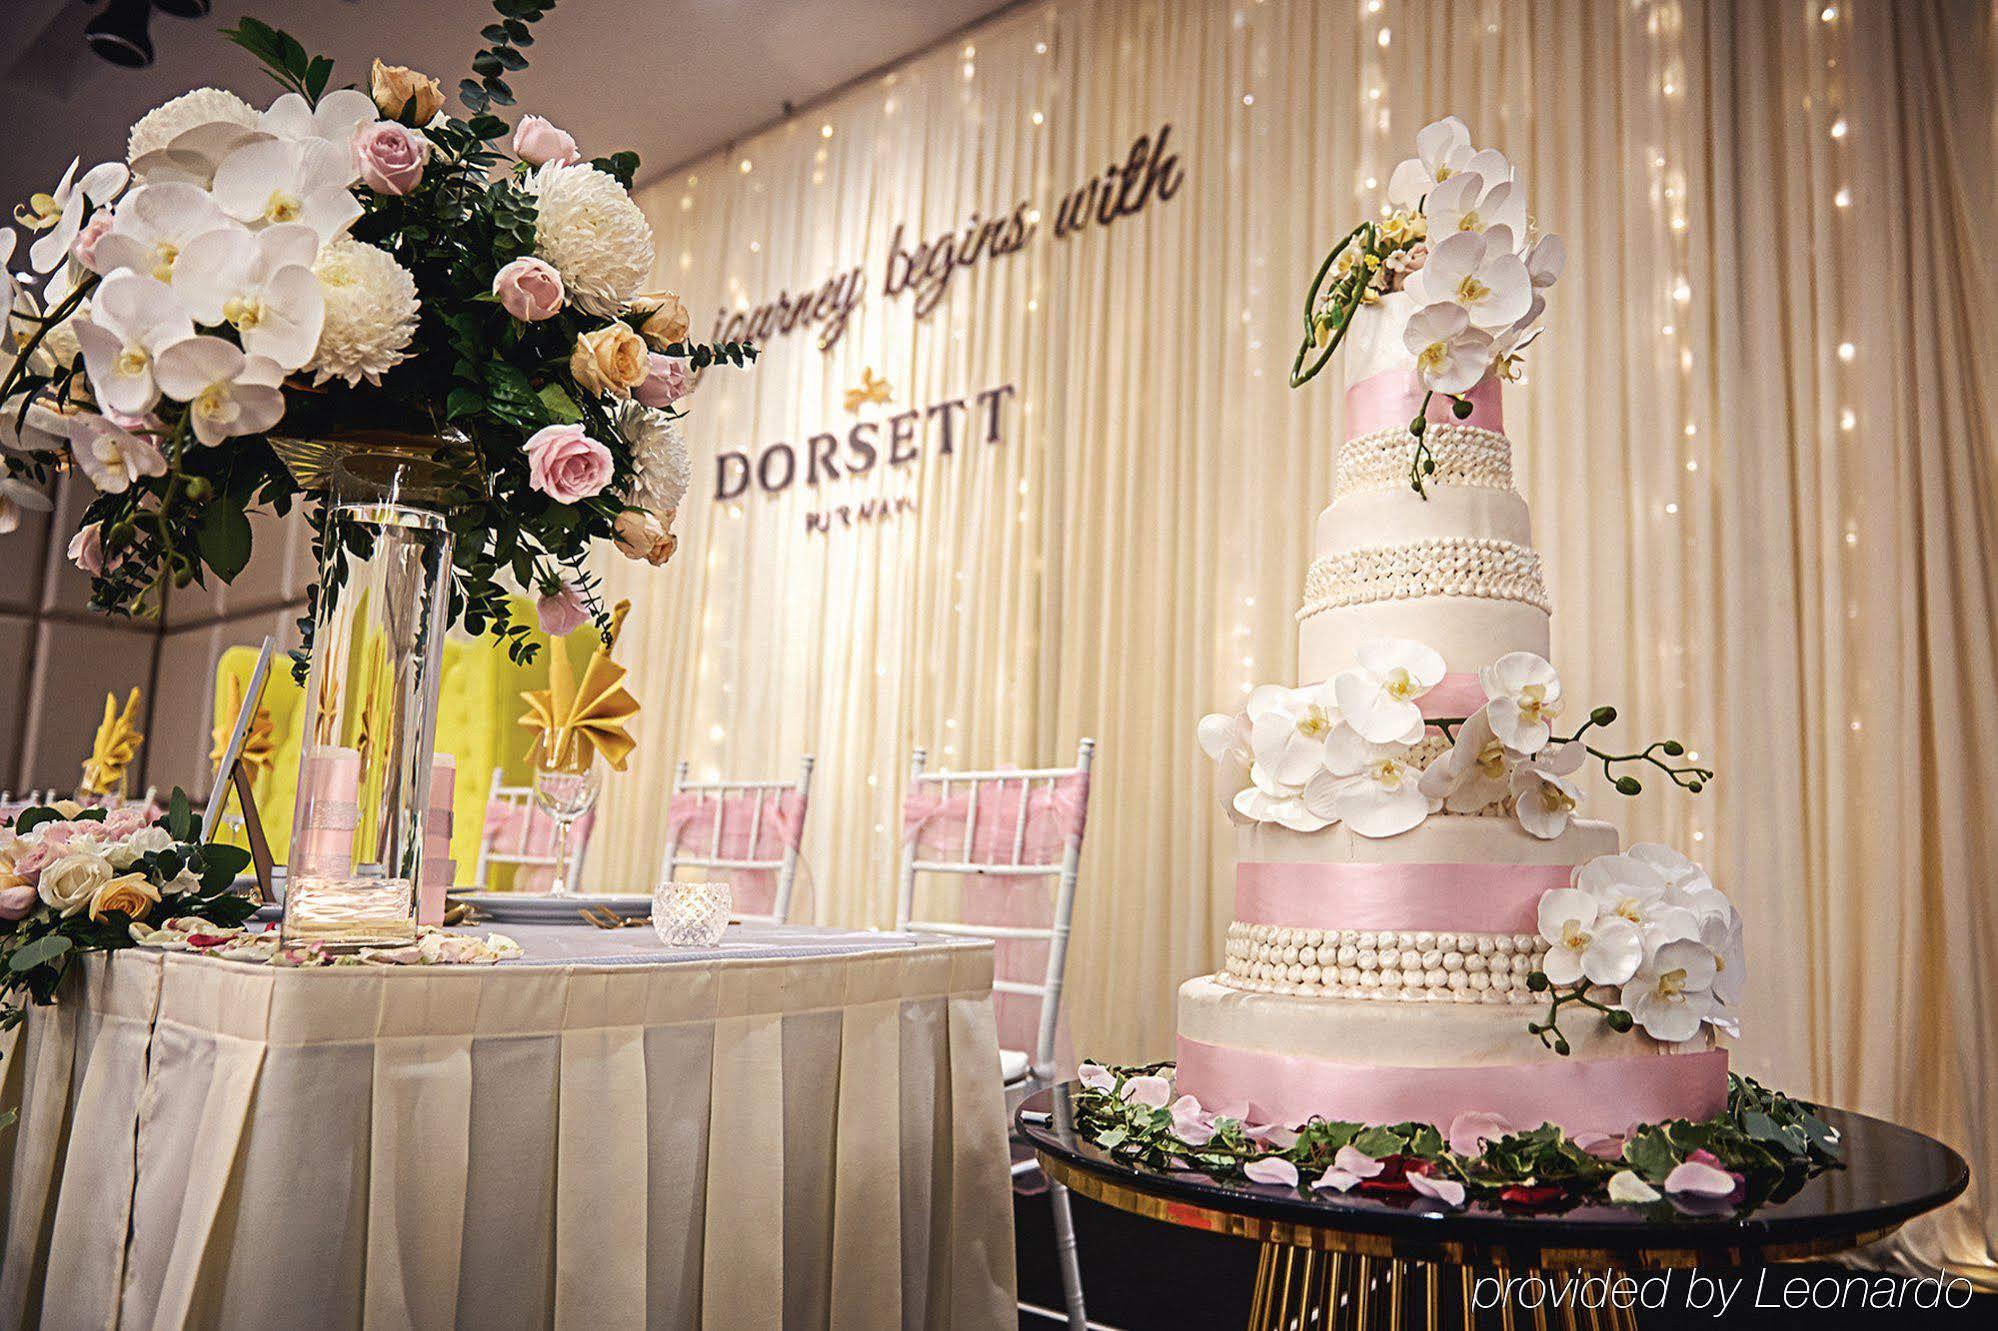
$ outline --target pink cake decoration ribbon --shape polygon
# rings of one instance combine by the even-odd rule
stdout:
[[[1346,432],[1351,439],[1392,427],[1405,428],[1421,410],[1426,391],[1413,368],[1375,374],[1349,387],[1346,397]],[[1500,383],[1488,376],[1465,395],[1474,408],[1468,418],[1459,421],[1454,415],[1452,401],[1440,393],[1431,398],[1425,416],[1434,423],[1475,426],[1503,434],[1503,426]]]
[[[1510,933],[1536,933],[1539,897],[1547,890],[1570,886],[1571,865],[1428,863],[1352,863],[1245,861],[1238,863],[1234,919],[1242,923],[1325,930],[1375,930]]]
[[[1379,1124],[1410,1121],[1446,1124],[1465,1111],[1494,1113],[1518,1125],[1554,1122],[1570,1135],[1581,1132],[1623,1133],[1635,1123],[1715,1117],[1726,1109],[1728,1053],[1724,1050],[1456,1067],[1405,1067],[1342,1063],[1296,1055],[1212,1044],[1183,1037],[1178,1040],[1177,1091],[1194,1096],[1207,1111],[1285,1125],[1298,1125],[1315,1116],[1329,1120]]]

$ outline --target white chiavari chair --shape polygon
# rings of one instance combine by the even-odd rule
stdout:
[[[529,850],[531,834],[537,815],[532,785],[509,786],[505,782],[503,768],[494,767],[472,882],[476,890],[492,890],[488,875],[492,869],[511,866],[516,870],[514,886],[519,887],[519,868],[555,868],[554,854]],[[580,883],[591,837],[586,814],[571,831],[574,862],[569,875],[570,883]],[[493,816],[495,804],[508,812],[498,820]],[[543,823],[553,829],[543,814]]]
[[[1084,738],[1073,767],[1018,770],[928,771],[926,749],[913,749],[907,806],[944,812],[955,844],[938,844],[913,828],[905,842],[897,904],[897,929],[988,938],[999,944],[1018,941],[1047,943],[1046,971],[1038,981],[995,977],[993,992],[1039,998],[1040,1010],[1033,1050],[1001,1049],[1001,1071],[1009,1106],[1055,1080],[1060,1012],[1095,740]],[[1051,917],[1046,927],[921,918],[916,915],[917,882],[922,874],[954,875],[964,879],[1044,879],[1058,873]],[[1049,1178],[1049,1195],[1068,1323],[1072,1331],[1085,1331],[1087,1323],[1068,1189]],[[1054,808],[1059,793],[1080,792],[1071,827],[1065,828],[1058,862],[1029,854],[1029,823],[1038,790],[1044,807]],[[1037,1172],[1037,1164],[1031,1155],[1013,1164],[1014,1176]],[[988,813],[988,835],[979,836],[981,800]],[[1051,1311],[1022,1303],[1023,1310],[1053,1318]],[[959,816],[965,826],[960,840],[953,829]]]
[[[781,924],[788,920],[801,863],[800,841],[809,803],[815,756],[803,755],[797,780],[692,780],[686,759],[677,765],[669,806],[669,828],[660,871],[662,879],[671,880],[680,868],[729,873],[766,873],[774,876],[774,895],[767,915],[735,909],[736,918]],[[777,840],[774,854],[764,850],[767,831]],[[789,818],[789,828],[772,821]],[[792,796],[788,811],[782,801]]]

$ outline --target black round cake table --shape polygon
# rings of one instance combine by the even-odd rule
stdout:
[[[1558,1210],[1527,1210],[1475,1202],[1458,1211],[1426,1198],[1393,1199],[1218,1180],[1200,1172],[1147,1168],[1117,1157],[1075,1133],[1071,1081],[1030,1096],[1018,1108],[1018,1126],[1050,1178],[1084,1197],[1152,1219],[1255,1241],[1262,1245],[1247,1323],[1252,1331],[1386,1327],[1634,1327],[1648,1274],[1743,1268],[1826,1256],[1884,1238],[1910,1219],[1950,1202],[1966,1189],[1969,1167],[1955,1150],[1922,1134],[1866,1115],[1827,1109],[1821,1117],[1841,1134],[1845,1159],[1782,1198],[1750,1208],[1687,1213],[1667,1201],[1639,1207],[1595,1203]]]

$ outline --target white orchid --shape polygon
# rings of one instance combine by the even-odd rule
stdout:
[[[1480,682],[1486,694],[1493,732],[1508,746],[1526,755],[1538,753],[1551,740],[1551,723],[1560,713],[1562,701],[1562,682],[1551,664],[1534,653],[1510,652],[1480,671]]]
[[[273,141],[273,136],[253,126],[218,119],[191,126],[175,134],[164,144],[134,156],[131,163],[134,176],[145,184],[181,183],[205,191],[213,185],[221,165],[238,150],[250,144]]]
[[[1519,382],[1522,376],[1521,355],[1546,329],[1537,322],[1545,308],[1545,299],[1535,292],[1527,314],[1495,338],[1492,350],[1493,368],[1499,378],[1508,382]]]
[[[143,185],[121,201],[113,217],[111,228],[97,244],[97,255],[106,273],[125,267],[163,281],[170,281],[178,255],[193,238],[206,232],[234,225],[209,194],[193,185],[179,182]]]
[[[1655,933],[1659,925],[1670,923],[1663,916],[1670,907],[1666,899],[1667,883],[1661,875],[1640,857],[1627,853],[1599,856],[1576,868],[1572,876],[1573,887],[1590,895],[1606,914],[1623,919],[1656,941],[1665,941]],[[1696,924],[1688,919],[1687,928],[1696,928]],[[1680,937],[1690,937],[1692,933],[1680,933]]]
[[[1501,155],[1490,149],[1476,154],[1462,170],[1438,186],[1427,197],[1425,209],[1432,246],[1453,233],[1505,232],[1499,247],[1510,252],[1527,233],[1525,191],[1510,178],[1511,167]]]
[[[1581,982],[1613,986],[1622,985],[1638,972],[1646,953],[1640,930],[1627,920],[1603,910],[1595,895],[1574,887],[1550,889],[1539,900],[1537,918],[1539,934],[1550,946],[1541,967],[1551,984],[1564,988]]]
[[[1203,750],[1218,766],[1217,785],[1228,808],[1234,812],[1234,796],[1250,784],[1250,769],[1254,761],[1254,751],[1251,743],[1252,725],[1245,711],[1232,714],[1217,713],[1204,716],[1198,725],[1197,738]]]
[[[115,199],[129,181],[130,173],[122,162],[105,162],[93,167],[79,180],[75,178],[79,160],[73,160],[56,189],[47,195],[37,195],[31,202],[35,211],[30,225],[44,233],[30,246],[29,259],[34,272],[47,274],[62,266],[71,257],[71,249],[82,226],[85,213],[93,206],[103,206]]]
[[[358,131],[379,118],[378,108],[368,94],[355,89],[340,89],[325,94],[314,105],[297,93],[284,94],[259,116],[259,129],[279,139],[294,142],[322,141],[346,149]],[[357,167],[345,183],[351,183],[360,176]]]
[[[1671,912],[1672,937],[1695,937],[1714,953],[1717,972],[1712,991],[1720,1003],[1730,1007],[1742,1000],[1745,977],[1745,957],[1742,918],[1724,893],[1714,886],[1705,869],[1670,846],[1657,843],[1634,843],[1623,856],[1652,870],[1663,883],[1662,907]],[[1678,911],[1692,917],[1690,928]]]
[[[1232,801],[1232,808],[1247,820],[1260,823],[1274,823],[1294,831],[1311,834],[1332,824],[1332,816],[1306,802],[1303,789],[1274,781],[1259,761],[1249,769],[1250,784],[1237,792]]]
[[[1581,766],[1586,756],[1585,746],[1577,741],[1549,748],[1520,762],[1515,768],[1510,779],[1517,820],[1528,833],[1541,839],[1554,839],[1565,831],[1580,801],[1580,787],[1569,779]]]
[[[229,216],[254,227],[295,223],[310,227],[322,242],[344,232],[363,211],[348,187],[355,175],[351,147],[316,138],[299,140],[270,139],[252,142],[235,150],[218,166],[212,190],[215,200]]]
[[[194,335],[191,316],[172,288],[153,277],[123,269],[104,279],[96,292],[88,319],[77,319],[75,327],[92,389],[102,408],[135,416],[150,411],[161,396],[154,372],[159,353],[172,344]]]
[[[176,264],[173,288],[197,322],[205,326],[234,325],[246,353],[271,359],[288,372],[311,360],[325,319],[325,294],[311,268],[320,240],[312,228],[286,223],[254,233],[238,229],[215,230],[196,237],[184,249],[184,261]]]
[[[164,456],[152,441],[103,416],[84,413],[71,422],[70,440],[71,451],[78,465],[99,491],[121,494],[142,476],[162,476],[167,470]]]
[[[1417,133],[1417,156],[1401,162],[1391,175],[1388,190],[1388,202],[1399,207],[1412,209],[1435,187],[1466,167],[1474,153],[1469,128],[1454,115],[1429,124]]]
[[[230,341],[202,334],[174,344],[161,353],[155,374],[167,396],[190,404],[189,416],[197,440],[211,447],[232,436],[262,433],[283,417],[282,367],[265,357],[247,355]]]
[[[58,400],[46,390],[32,394],[18,393],[0,404],[0,445],[28,452],[52,452],[66,447],[75,421],[86,409],[74,400]]]
[[[1250,723],[1250,743],[1255,761],[1274,784],[1298,791],[1323,767],[1325,742],[1342,719],[1330,684],[1322,684],[1295,690],[1278,685],[1264,685],[1251,692],[1245,711]]]
[[[1489,334],[1470,325],[1469,313],[1461,304],[1434,303],[1419,309],[1409,317],[1404,330],[1404,346],[1415,356],[1418,375],[1426,390],[1453,395],[1468,391],[1487,375],[1492,363],[1492,340]]]
[[[1667,1044],[1691,1040],[1716,1010],[1716,1000],[1710,989],[1717,973],[1714,955],[1705,945],[1692,939],[1667,942],[1648,953],[1631,977],[1622,985],[1620,1005],[1651,1038]]]
[[[1522,255],[1532,286],[1537,290],[1551,286],[1559,279],[1565,267],[1566,257],[1566,244],[1559,235],[1545,234],[1535,240]]]
[[[1442,681],[1447,669],[1443,657],[1424,644],[1409,639],[1379,638],[1366,641],[1358,648],[1358,665],[1334,677],[1332,690],[1340,715],[1363,739],[1377,743],[1415,743],[1421,739],[1425,723],[1417,700]]]
[[[1418,826],[1441,804],[1420,790],[1421,772],[1405,758],[1409,746],[1403,743],[1374,743],[1363,738],[1350,725],[1341,724],[1325,745],[1325,771],[1313,778],[1304,791],[1304,804],[1314,813],[1345,824],[1358,835],[1374,838],[1393,836]]]
[[[1509,240],[1494,233],[1459,232],[1447,235],[1432,246],[1423,268],[1410,279],[1409,289],[1418,303],[1450,302],[1465,308],[1472,326],[1493,335],[1503,332],[1528,313],[1532,299],[1532,285],[1523,261],[1509,250]]]
[[[10,533],[18,529],[26,511],[48,512],[52,507],[49,498],[39,490],[25,482],[9,477],[0,476],[0,534]]]
[[[20,285],[9,267],[18,241],[18,232],[0,225],[0,344],[12,342],[5,325],[9,322],[6,314],[14,308]],[[10,346],[0,345],[0,358],[10,355]],[[8,361],[0,360],[0,373],[4,373]]]
[[[1475,813],[1508,797],[1513,772],[1524,756],[1497,738],[1490,725],[1487,709],[1480,708],[1458,730],[1450,750],[1432,762],[1422,775],[1421,789],[1429,798],[1441,800],[1447,812],[1463,814]]]

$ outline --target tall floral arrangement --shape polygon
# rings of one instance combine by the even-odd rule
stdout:
[[[511,124],[493,110],[515,102],[507,77],[526,66],[533,26],[554,0],[499,0],[451,113],[436,79],[376,59],[364,88],[334,86],[334,66],[285,33],[247,17],[224,35],[259,59],[283,90],[262,110],[220,88],[193,89],[150,112],[130,128],[126,160],[76,170],[14,211],[21,233],[0,226],[0,450],[0,533],[14,529],[26,509],[46,509],[56,474],[77,469],[97,488],[69,554],[92,578],[92,605],[119,613],[155,611],[169,588],[233,578],[251,558],[253,509],[287,512],[313,481],[298,443],[393,441],[428,453],[443,481],[454,539],[451,621],[504,639],[518,660],[530,655],[529,628],[509,617],[506,581],[539,594],[543,627],[563,633],[590,618],[609,625],[584,564],[594,542],[611,541],[625,556],[663,565],[688,477],[681,402],[707,365],[753,360],[753,346],[691,343],[686,308],[674,294],[645,290],[654,255],[652,231],[628,192],[639,160],[627,151],[588,159],[571,136],[538,115]],[[325,504],[313,516],[323,540]]]

